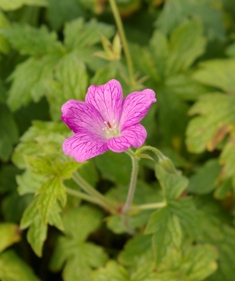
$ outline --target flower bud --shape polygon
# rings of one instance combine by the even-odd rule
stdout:
[[[167,157],[164,156],[160,158],[159,163],[164,169],[166,171],[171,174],[177,174],[177,171],[172,161]]]

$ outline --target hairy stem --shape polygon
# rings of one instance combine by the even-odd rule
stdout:
[[[101,206],[101,207],[105,208],[106,206],[101,202],[97,199],[83,192],[78,191],[70,188],[68,187],[66,187],[66,193],[73,196],[78,198],[81,199],[85,200],[89,202],[94,203]]]
[[[138,164],[139,160],[138,158],[133,156],[130,153],[129,155],[131,156],[132,164],[132,170],[130,183],[127,198],[125,204],[122,210],[123,213],[127,213],[129,210],[132,203],[135,191],[137,179],[138,173]]]
[[[135,80],[133,66],[131,57],[125,34],[122,22],[120,16],[115,0],[109,0],[110,5],[116,22],[121,39],[123,45],[123,49],[125,54],[126,59],[129,73],[130,79],[131,90],[134,90],[135,84]]]
[[[103,207],[111,213],[116,213],[116,209],[114,205],[104,196],[96,190],[88,183],[81,177],[79,173],[75,172],[73,175],[73,178],[76,183],[86,192],[92,196],[97,202],[98,200],[100,205],[102,204]]]
[[[134,206],[131,206],[130,209],[132,211],[145,210],[152,209],[156,209],[161,208],[165,206],[166,206],[166,202],[160,202],[156,203],[151,203]]]

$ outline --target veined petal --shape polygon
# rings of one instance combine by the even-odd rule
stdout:
[[[141,146],[144,142],[146,140],[147,134],[146,130],[141,124],[137,124],[123,130],[120,137],[110,138],[107,143],[108,148],[113,151],[116,152],[122,152],[128,149],[132,146],[132,147],[137,148]]]
[[[106,140],[101,137],[100,136],[93,133],[83,131],[85,132],[81,133],[78,133],[67,139],[63,142],[63,150],[66,155],[73,157],[76,161],[80,162],[84,162],[84,161],[96,156],[102,154],[108,150]]]
[[[148,111],[152,103],[156,102],[155,93],[152,89],[146,89],[140,92],[134,92],[128,95],[123,102],[123,107],[122,116],[120,122],[120,126],[121,130],[138,123],[144,118]]]
[[[88,88],[88,91],[86,95],[85,101],[95,107],[98,112],[100,113],[103,118],[104,121],[110,122],[110,123],[115,121],[117,125],[119,122],[122,109],[122,101],[123,95],[122,88],[120,84],[117,80],[113,79],[107,83],[103,85],[99,86],[95,86],[93,85]]]
[[[101,116],[97,110],[91,105],[84,102],[79,101],[75,100],[69,100],[62,106],[61,111],[62,109],[62,114],[61,118],[68,126],[73,132],[77,133],[82,130],[85,129],[102,135],[103,134],[102,129],[104,126],[103,120]]]

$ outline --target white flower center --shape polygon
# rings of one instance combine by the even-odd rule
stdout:
[[[112,122],[106,121],[104,121],[104,125],[106,125],[101,129],[105,131],[105,135],[107,139],[114,137],[116,137],[120,136],[120,131],[115,120],[112,120]]]

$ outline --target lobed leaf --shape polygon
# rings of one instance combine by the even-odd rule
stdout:
[[[7,11],[15,10],[20,8],[24,5],[37,6],[47,6],[47,0],[13,0],[9,1],[7,0],[0,0],[0,9]]]
[[[101,42],[101,34],[106,37],[109,38],[113,35],[114,31],[113,27],[107,24],[102,23],[98,22],[95,20],[91,20],[90,22],[84,23],[84,19],[80,18],[78,19],[66,24],[64,32],[65,40],[65,46],[70,50],[78,48],[79,49],[89,48],[98,43]]]
[[[205,164],[197,169],[195,173],[190,179],[188,189],[188,191],[197,194],[206,194],[212,191],[216,188],[216,182],[218,179],[220,173],[221,167],[218,162],[217,160],[208,160]]]
[[[50,55],[40,58],[30,58],[20,64],[18,64],[14,72],[11,74],[10,79],[13,82],[9,91],[8,104],[13,111],[15,111],[21,107],[26,105],[32,100],[36,102],[40,100],[45,93],[45,80],[52,75],[53,70],[59,58],[58,56]]]
[[[235,60],[233,59],[214,59],[216,60],[207,61],[200,64],[200,69],[195,72],[193,76],[193,78],[197,81],[206,85],[213,86],[213,87],[221,89],[226,92],[230,94],[234,94],[235,92],[234,83],[234,78],[233,74],[235,70]]]
[[[27,25],[17,24],[13,24],[8,28],[1,31],[5,38],[7,38],[11,45],[23,55],[40,56],[47,54],[63,54],[63,48],[61,42],[57,41],[57,37],[56,33],[50,33],[47,28],[43,25],[40,29]]]
[[[11,223],[0,223],[0,231],[1,235],[0,246],[0,253],[8,247],[17,242],[21,239],[19,227],[15,224]]]
[[[7,251],[3,252],[5,253],[0,254],[0,279],[3,281],[17,281],[21,280],[28,281],[39,281],[39,278],[37,278],[32,269],[17,255],[11,250]]]
[[[50,266],[52,270],[56,271],[61,270],[64,265],[63,274],[64,280],[75,280],[88,281],[91,272],[91,268],[96,268],[101,266],[107,261],[107,256],[101,247],[85,241],[90,233],[97,229],[101,222],[102,214],[97,210],[84,205],[83,207],[71,209],[63,215],[63,220],[65,236],[60,236],[57,242],[55,250],[53,254]]]
[[[234,96],[230,96],[218,93],[208,94],[200,98],[198,102],[190,109],[190,114],[200,114],[191,120],[187,129],[187,138],[186,140],[188,148],[191,152],[198,153],[202,152],[207,149],[212,150],[216,147],[217,143],[221,141],[224,137],[230,130],[231,125],[235,124],[235,100]]]
[[[165,198],[166,201],[174,199],[179,198],[182,193],[184,192],[188,185],[188,179],[185,177],[180,175],[174,174],[170,174],[166,171],[159,165],[157,164],[155,167],[155,174],[158,179],[163,190],[163,194]]]
[[[215,39],[224,40],[225,36],[225,27],[223,21],[222,10],[215,5],[213,5],[213,1],[203,0],[199,1],[191,0],[186,2],[183,0],[170,0],[165,3],[164,8],[156,22],[156,24],[163,32],[168,34],[178,25],[184,20],[191,18],[200,18],[202,21],[206,31],[207,36],[211,39]]]
[[[128,272],[123,267],[119,265],[114,261],[109,261],[107,265],[105,267],[93,272],[91,280],[94,281],[104,281],[108,280],[117,281],[129,281],[130,279]]]

